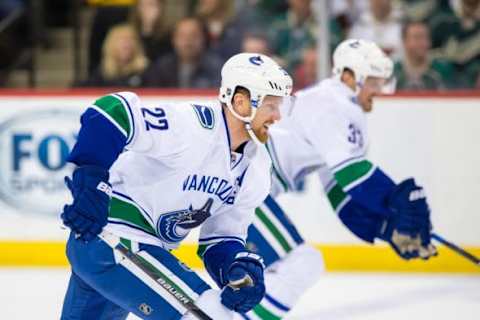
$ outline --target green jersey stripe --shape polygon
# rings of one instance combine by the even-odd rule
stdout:
[[[131,133],[131,128],[128,113],[123,104],[119,99],[113,96],[109,95],[101,98],[95,101],[94,105],[96,106],[110,116],[116,124],[122,128],[126,134],[127,137],[129,137]]]
[[[293,248],[297,246],[296,242],[293,238],[291,234],[287,229],[286,227],[279,219],[269,206],[264,203],[263,204],[259,206],[265,215],[269,220],[283,236],[291,248]]]
[[[278,316],[274,314],[268,310],[260,304],[258,304],[253,310],[253,311],[260,319],[265,320],[281,320],[281,317]]]
[[[336,210],[339,205],[347,196],[347,195],[343,190],[339,184],[335,184],[328,192],[327,195],[328,199],[334,210]]]
[[[110,218],[119,219],[125,221],[142,229],[151,234],[156,234],[155,230],[148,222],[143,216],[140,210],[132,204],[131,204],[113,196],[112,196],[110,204],[110,208],[109,215]]]
[[[199,245],[197,250],[197,254],[203,261],[203,256],[206,250],[210,245],[211,244],[201,244],[202,245]]]
[[[272,170],[275,176],[278,180],[282,186],[285,192],[289,191],[288,190],[288,185],[285,178],[284,180],[277,168],[277,166],[276,155],[273,154],[270,148],[267,143],[265,146],[269,154],[272,161]]]
[[[283,180],[278,171],[275,167],[276,166],[272,165],[272,171],[277,179],[280,183],[282,186],[284,190],[284,192],[286,192],[288,191],[288,187],[285,181],[286,180]]]
[[[130,250],[132,250],[132,245],[131,240],[123,238],[120,238],[120,242],[126,247]]]
[[[368,160],[364,160],[349,165],[340,170],[335,173],[336,180],[340,186],[344,189],[348,189],[348,186],[363,178],[365,175],[369,174],[374,165]]]
[[[259,208],[256,208],[255,212],[257,216],[266,227],[277,240],[282,247],[287,253],[291,251],[292,249],[291,247],[281,233],[276,227],[268,218],[264,212]]]

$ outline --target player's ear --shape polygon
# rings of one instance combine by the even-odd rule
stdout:
[[[352,70],[345,68],[342,73],[341,76],[341,81],[343,82],[353,90],[355,90],[356,86],[355,76]]]
[[[232,101],[232,105],[236,112],[242,115],[245,115],[249,113],[249,96],[242,91],[239,91],[234,94]]]

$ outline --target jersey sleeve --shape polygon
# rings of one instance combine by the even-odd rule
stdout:
[[[363,138],[349,122],[348,118],[343,115],[336,109],[335,102],[326,97],[313,100],[311,95],[305,98],[301,97],[295,102],[300,104],[302,114],[297,115],[298,128],[317,153],[321,155],[327,164],[330,177],[322,177],[322,181],[330,203],[342,222],[355,234],[364,240],[372,242],[376,235],[379,226],[390,213],[386,203],[386,199],[396,185],[389,176],[366,157]]]
[[[118,157],[125,148],[138,149],[147,149],[151,143],[147,137],[142,138],[141,113],[141,107],[139,98],[135,93],[129,92],[120,92],[101,97],[91,104],[81,116],[81,126],[76,143],[71,152],[68,160],[78,165],[87,165],[85,164],[97,165],[108,169]]]
[[[224,241],[236,241],[244,246],[248,228],[253,220],[254,208],[243,208],[233,207],[209,218],[202,224],[199,241],[199,255],[202,256],[204,251],[205,251],[211,246]]]
[[[217,284],[221,288],[227,284],[223,276],[228,270],[237,253],[243,252],[247,251],[245,245],[247,230],[253,220],[253,208],[246,208],[232,207],[225,211],[207,219],[202,225],[200,233],[199,244],[197,254],[202,260],[208,273]]]
[[[349,141],[349,125],[348,120],[342,117],[332,108],[320,105],[318,108],[325,108],[325,111],[314,113],[309,116],[301,115],[301,119],[296,120],[298,129],[301,133],[313,147],[323,158],[329,167],[333,168],[347,161],[352,159],[364,157],[364,150],[356,144]]]
[[[81,127],[77,141],[69,157],[69,161],[78,165],[91,164],[99,165],[108,169],[123,151],[127,150],[166,160],[174,157],[179,162],[179,155],[186,150],[192,139],[192,132],[186,128],[192,128],[191,123],[194,119],[194,115],[190,108],[168,104],[162,105],[143,105],[137,95],[132,92],[118,92],[98,98],[81,116]]]

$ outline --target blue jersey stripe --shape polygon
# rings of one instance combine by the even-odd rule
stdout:
[[[287,306],[286,306],[268,294],[265,295],[266,300],[279,309],[286,312],[290,311],[290,308]]]
[[[201,238],[200,237],[199,242],[205,242],[213,240],[221,240],[225,239],[230,240],[237,240],[243,243],[245,243],[245,242],[242,238],[233,236],[215,236],[213,237]]]

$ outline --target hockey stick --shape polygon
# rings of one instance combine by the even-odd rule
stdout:
[[[433,239],[444,245],[453,251],[460,255],[464,257],[475,264],[480,267],[480,259],[468,252],[462,248],[446,240],[442,237],[435,233],[432,233],[431,236]]]
[[[169,294],[178,302],[200,320],[214,320],[200,309],[188,296],[172,287],[169,281],[151,265],[143,260],[144,259],[130,250],[124,245],[120,241],[119,237],[104,231],[98,236],[113,249],[122,255],[121,256],[129,261],[144,272],[145,274],[156,282]]]

